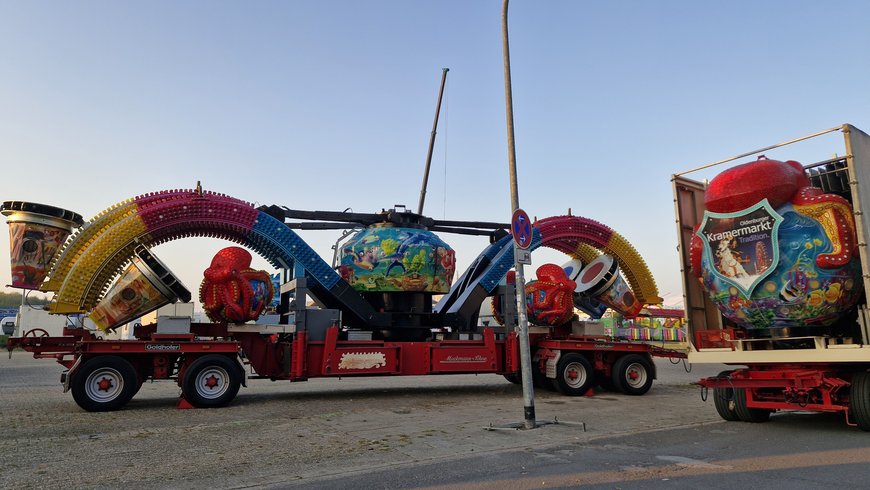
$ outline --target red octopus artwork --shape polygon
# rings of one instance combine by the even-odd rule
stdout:
[[[252,257],[248,251],[239,247],[228,247],[219,251],[212,260],[210,267],[204,271],[204,278],[200,287],[200,299],[206,313],[211,320],[217,322],[242,323],[257,319],[272,299],[274,292],[270,276],[267,272],[250,268]]]
[[[855,225],[850,204],[840,196],[824,193],[822,189],[812,186],[800,162],[770,160],[762,155],[756,161],[736,166],[721,173],[709,183],[705,196],[705,205],[707,210],[718,213],[733,213],[752,206],[766,198],[774,210],[789,202],[797,213],[816,219],[822,226],[833,247],[830,253],[821,254],[816,257],[816,263],[820,268],[831,269],[844,266],[857,254]],[[698,236],[694,235],[691,243],[690,258],[693,272],[700,277],[702,243]]]
[[[537,269],[536,273],[538,280],[526,284],[527,312],[531,321],[536,324],[554,326],[561,325],[570,321],[574,314],[573,295],[576,286],[576,282],[568,278],[563,268],[554,264],[545,264]]]

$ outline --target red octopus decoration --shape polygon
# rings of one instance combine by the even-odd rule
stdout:
[[[816,260],[817,267],[829,269],[845,266],[857,253],[857,240],[854,220],[851,207],[847,200],[834,194],[825,194],[823,190],[812,186],[801,164],[795,161],[782,162],[768,159],[762,155],[756,161],[736,166],[721,173],[710,182],[705,195],[706,210],[719,213],[736,212],[749,207],[766,198],[774,209],[789,202],[796,212],[815,219],[820,222],[834,249],[830,253],[817,255]],[[700,278],[702,240],[694,233],[690,249],[690,260],[693,272]]]
[[[537,269],[536,273],[538,280],[526,284],[527,312],[531,321],[539,325],[558,326],[569,322],[574,315],[573,295],[576,287],[576,282],[568,278],[563,268],[554,264],[545,264]]]
[[[228,247],[219,251],[212,260],[210,267],[204,271],[204,278],[200,287],[200,300],[207,315],[213,322],[243,323],[258,318],[264,309],[272,300],[274,292],[270,276],[267,272],[250,268],[252,257],[248,251],[239,247]]]

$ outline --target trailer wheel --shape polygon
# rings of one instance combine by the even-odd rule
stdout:
[[[532,375],[533,387],[551,390],[555,389],[550,379],[546,378],[546,375],[535,368],[533,368],[533,377]],[[513,384],[521,385],[522,381],[521,372],[520,372],[503,375],[506,380]]]
[[[768,421],[772,410],[767,409],[751,408],[747,407],[747,389],[736,388],[738,389],[733,389],[734,411],[739,420],[744,422],[757,423]]]
[[[870,431],[870,372],[864,371],[854,373],[852,378],[850,396],[850,406],[854,420],[862,431]]]
[[[565,395],[572,396],[577,396],[585,394],[591,386],[594,380],[594,371],[589,361],[583,356],[577,353],[568,353],[562,355],[557,365],[557,369],[556,378],[554,383],[559,392]]]
[[[74,399],[79,406],[85,410],[92,412],[114,411],[124,407],[136,393],[139,382],[137,374],[132,364],[125,359],[117,356],[99,356],[86,361],[73,377],[70,388]]]
[[[533,386],[539,388],[548,389],[552,389],[552,385],[549,380],[542,374],[533,374]],[[511,374],[507,374],[503,375],[506,380],[513,384],[517,384],[518,385],[522,384],[522,379],[520,373],[515,373]]]
[[[645,394],[651,388],[653,381],[653,369],[648,359],[642,356],[635,354],[629,354],[618,358],[614,365],[613,374],[613,383],[617,389],[628,395],[637,396]]]
[[[740,420],[735,411],[735,407],[734,388],[713,388],[714,405],[721,418],[727,421],[738,421]],[[730,375],[731,371],[723,371],[716,376],[722,378]]]
[[[541,371],[537,363],[533,363],[532,370],[532,376],[533,386],[537,388],[553,391],[557,390],[557,388],[554,384],[554,380],[547,378],[546,373]]]
[[[241,383],[241,374],[235,362],[226,356],[218,355],[207,355],[197,359],[186,369],[182,384],[182,391],[185,398],[192,406],[199,408],[212,408],[225,406],[231,402],[238,393]]]
[[[135,388],[133,394],[134,397],[140,391],[142,386],[144,383],[144,381],[139,379],[135,385]]]

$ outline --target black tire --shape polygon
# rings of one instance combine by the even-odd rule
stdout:
[[[862,431],[870,431],[870,372],[864,371],[854,373],[852,379],[850,393],[850,407],[853,419]]]
[[[540,372],[537,368],[537,366],[534,366],[532,372],[533,372],[532,381],[534,387],[543,389],[552,390],[554,389],[552,382],[552,380],[548,379],[545,374]],[[522,383],[521,372],[520,372],[503,375],[506,380],[513,384],[521,385]]]
[[[137,392],[140,384],[136,371],[132,364],[124,358],[116,356],[98,356],[87,361],[76,372],[73,377],[70,388],[74,399],[78,405],[86,411],[95,412],[113,411],[123,408]]]
[[[192,362],[185,372],[182,384],[182,392],[185,399],[193,406],[199,408],[213,408],[225,406],[231,402],[237,394],[241,385],[242,375],[236,362],[228,357],[221,355],[212,354],[201,357]]]
[[[546,373],[540,370],[539,362],[533,362],[532,371],[532,378],[533,386],[536,388],[552,391],[557,390],[552,379],[546,377]]]
[[[133,393],[133,398],[140,391],[142,386],[144,383],[144,381],[143,380],[139,380],[136,384],[135,389]]]
[[[594,380],[594,371],[589,361],[583,356],[577,353],[568,353],[562,355],[557,364],[557,369],[556,378],[554,382],[555,386],[560,393],[570,396],[579,396],[585,394],[593,384]]]
[[[714,405],[721,418],[727,421],[738,421],[740,420],[735,411],[734,388],[713,388]],[[732,371],[722,371],[717,377],[722,378],[727,377]]]
[[[768,422],[772,410],[767,409],[751,408],[747,407],[747,402],[746,389],[737,388],[733,390],[734,407],[734,411],[739,420],[744,422],[755,423]]]
[[[627,395],[638,396],[645,394],[651,388],[653,381],[653,368],[648,358],[637,354],[628,354],[617,359],[614,365],[612,376],[614,386]]]

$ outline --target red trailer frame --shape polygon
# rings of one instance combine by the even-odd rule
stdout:
[[[285,335],[249,331],[232,331],[224,324],[191,324],[191,334],[157,334],[155,325],[136,327],[137,340],[103,340],[84,328],[66,329],[63,337],[40,336],[38,331],[9,341],[8,348],[22,347],[38,358],[53,358],[68,370],[62,374],[61,382],[83,408],[94,411],[114,410],[125,406],[146,379],[175,379],[182,391],[179,408],[224,406],[233,400],[241,384],[246,385],[245,365],[254,370],[252,377],[296,381],[319,377],[367,376],[401,376],[492,373],[504,375],[511,382],[519,382],[520,359],[518,338],[515,332],[497,335],[493,328],[484,328],[479,339],[408,342],[393,342],[378,340],[341,340],[343,332],[336,326],[328,328],[324,340],[311,340],[306,330]],[[533,376],[536,386],[573,396],[585,394],[596,385],[634,395],[642,395],[650,389],[655,373],[652,357],[685,358],[685,353],[639,342],[617,341],[604,337],[554,337],[538,333],[530,337],[535,362]]]

